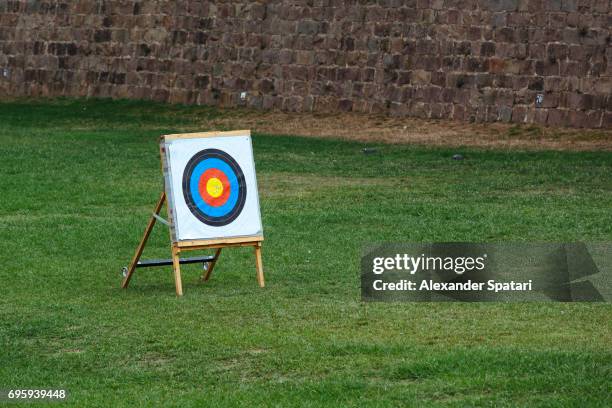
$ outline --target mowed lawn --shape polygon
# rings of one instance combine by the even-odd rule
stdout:
[[[501,241],[612,241],[612,154],[608,152],[532,152],[429,148],[406,145],[371,145],[319,139],[256,134],[253,138],[265,239],[263,249],[266,289],[257,287],[252,249],[230,249],[223,252],[211,281],[200,284],[201,265],[183,266],[184,297],[175,297],[171,267],[137,270],[128,290],[120,289],[121,267],[128,264],[162,188],[157,137],[166,133],[201,130],[197,121],[218,115],[240,115],[232,111],[125,101],[57,100],[42,102],[4,102],[0,106],[0,389],[24,388],[67,389],[70,395],[66,405],[77,407],[326,406],[612,406],[612,308],[610,304],[529,303],[519,304],[417,303],[361,303],[358,265],[363,245],[376,242]],[[169,257],[168,233],[164,225],[157,225],[143,258]],[[375,154],[362,154],[363,147],[376,148]],[[454,153],[464,154],[464,161],[451,160]]]

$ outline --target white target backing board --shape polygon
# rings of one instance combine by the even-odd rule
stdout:
[[[163,136],[161,140],[161,153],[171,232],[173,242],[209,240],[243,237],[262,237],[263,234],[250,130],[240,131],[195,133]]]

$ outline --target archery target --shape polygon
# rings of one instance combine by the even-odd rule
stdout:
[[[188,207],[195,217],[207,225],[216,226],[221,226],[229,224],[239,216],[245,204],[247,189],[243,172],[237,162],[227,153],[218,149],[205,149],[194,155],[187,164],[183,174],[183,183],[182,188],[184,197]]]
[[[247,130],[244,135],[229,136],[176,138],[168,140],[169,136],[162,142],[165,153],[165,167],[166,189],[172,224],[172,233],[174,241],[209,239],[245,236],[261,236],[262,232],[254,164],[250,136]]]

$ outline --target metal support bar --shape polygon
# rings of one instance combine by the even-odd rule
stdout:
[[[156,213],[152,213],[152,216],[157,220],[163,224],[169,227],[169,222],[157,214]]]
[[[137,268],[142,267],[147,267],[166,266],[173,265],[172,259],[153,259],[149,260],[139,261],[136,265]],[[199,256],[201,257],[196,257],[180,258],[179,264],[207,263],[212,262],[216,259],[213,256]]]

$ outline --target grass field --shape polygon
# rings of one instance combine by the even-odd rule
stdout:
[[[402,145],[370,145],[321,139],[256,134],[253,138],[265,237],[263,251],[267,288],[257,287],[251,249],[225,250],[211,281],[199,284],[200,266],[183,266],[184,298],[175,298],[171,268],[138,270],[128,290],[120,290],[120,268],[128,263],[162,187],[157,138],[165,133],[197,129],[197,118],[228,114],[211,108],[172,106],[141,102],[58,100],[43,102],[8,102],[0,104],[0,276],[3,290],[0,299],[0,388],[67,388],[70,407],[201,406],[612,406],[612,307],[608,304],[525,303],[521,304],[414,303],[368,304],[360,302],[358,268],[362,245],[373,242],[494,241],[612,241],[612,152],[527,152],[431,148]],[[168,257],[169,251],[167,230],[157,225],[144,257]],[[365,155],[360,150],[365,146],[378,148],[377,154]],[[457,152],[465,155],[463,162],[450,159]]]

